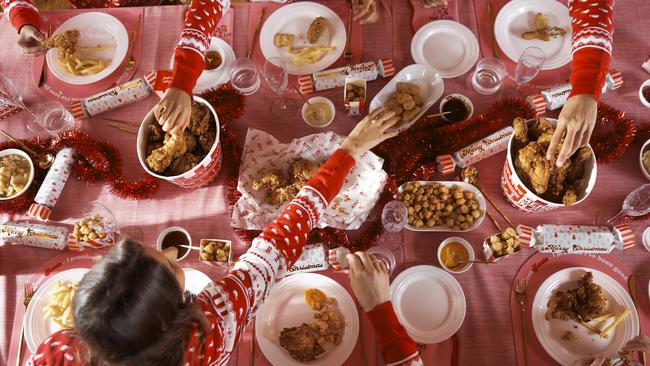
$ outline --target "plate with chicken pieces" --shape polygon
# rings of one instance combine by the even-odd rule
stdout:
[[[402,201],[407,208],[408,216],[406,228],[412,231],[460,232],[472,231],[481,224],[485,216],[487,208],[485,198],[475,186],[464,182],[452,182],[414,181],[405,183],[398,188],[398,200]]]
[[[405,130],[415,123],[418,119],[438,101],[442,95],[444,90],[444,83],[441,74],[436,70],[426,65],[414,64],[406,67],[399,72],[372,100],[370,104],[370,112],[380,107],[383,107],[396,113],[400,118],[397,128],[401,130]]]
[[[594,152],[589,145],[579,148],[562,167],[557,167],[555,162],[564,142],[564,137],[555,151],[553,160],[546,159],[546,154],[558,120],[542,117],[532,119],[526,120],[517,117],[513,122],[514,131],[511,142],[511,157],[517,176],[532,193],[545,203],[555,207],[575,205],[585,199],[593,187],[596,175],[596,160]]]

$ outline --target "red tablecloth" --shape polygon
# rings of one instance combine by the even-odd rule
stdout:
[[[187,191],[165,183],[153,201],[124,201],[111,196],[107,188],[97,184],[87,187],[73,180],[68,183],[51,219],[70,222],[83,213],[84,203],[97,200],[107,203],[117,214],[120,226],[148,244],[153,244],[158,233],[171,224],[184,225],[196,238],[207,237],[233,238],[237,255],[244,251],[244,246],[236,240],[230,227],[224,181],[220,180],[201,190]],[[469,271],[456,277],[460,282],[467,298],[467,315],[460,332],[460,365],[511,365],[515,363],[509,305],[509,293],[513,276],[528,254],[522,253],[493,266],[476,265]],[[507,205],[498,186],[504,155],[500,154],[478,164],[484,189],[498,202],[515,222],[533,225],[540,223],[569,223],[592,224],[598,212],[617,210],[627,192],[646,181],[638,167],[639,146],[632,146],[622,159],[600,167],[598,182],[590,198],[581,205],[542,216],[522,213]],[[603,101],[623,109],[638,122],[649,115],[647,111],[637,98],[638,86],[649,76],[639,67],[649,53],[642,31],[650,28],[650,12],[645,0],[628,0],[616,3],[615,20],[618,25],[615,35],[613,67],[622,71],[626,82],[621,89],[604,95]],[[0,245],[0,316],[0,364],[4,364],[9,346],[15,306],[22,306],[22,285],[40,265],[59,253],[38,248]],[[411,9],[406,2],[382,0],[383,21],[365,27],[363,61],[394,57],[398,68],[410,64]],[[182,24],[183,7],[151,7],[145,9],[142,61],[136,75],[141,75],[151,69],[167,67]],[[267,111],[274,94],[264,89],[248,99],[246,113],[237,124],[236,132],[242,144],[248,126],[264,130],[284,141],[319,131],[304,124],[298,115],[290,120],[274,120]],[[14,79],[28,106],[44,101],[31,81],[30,61],[15,50],[16,34],[4,16],[0,21],[0,71]],[[126,174],[131,178],[139,178],[143,172],[136,158],[135,136],[112,129],[96,117],[81,127],[98,139],[108,139],[121,149]],[[418,264],[434,264],[437,245],[448,235],[404,233],[405,261],[402,267]],[[650,255],[639,246],[629,252],[615,254],[638,278],[645,289],[650,277]],[[461,92],[472,98],[478,113],[494,101],[489,97],[480,97],[470,88],[469,73],[458,78],[445,80],[445,93]],[[235,18],[235,53],[240,56],[247,51],[248,5],[238,3]],[[337,103],[337,119],[329,128],[343,135],[353,127],[355,119],[346,117],[342,107],[340,90],[321,93]],[[106,115],[115,118],[139,121],[156,102],[154,97]],[[23,126],[27,116],[23,113],[0,122],[1,126],[21,138],[31,136]],[[458,0],[459,20],[472,29],[477,29],[472,0]],[[479,250],[481,239],[495,231],[486,219],[478,229],[463,236]],[[369,96],[374,95],[387,81],[369,82]],[[642,233],[647,223],[634,221],[633,228],[638,236]],[[0,214],[0,221],[19,218]],[[431,358],[426,364],[436,364]]]

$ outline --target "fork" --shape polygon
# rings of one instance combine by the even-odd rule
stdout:
[[[521,308],[521,322],[522,326],[521,328],[523,341],[524,355],[524,364],[527,366],[528,364],[527,336],[526,325],[526,314],[525,310],[526,298],[526,289],[528,281],[525,277],[522,279],[518,280],[515,290],[515,294],[516,300],[519,304]]]
[[[132,71],[132,70],[135,65],[136,61],[133,56],[133,52],[134,46],[137,40],[138,31],[141,25],[142,17],[141,13],[138,17],[138,19],[134,29],[131,35],[131,43],[129,53],[129,59],[126,66],[125,71],[126,75],[127,74]]]
[[[23,303],[26,310],[35,292],[34,286],[30,283],[26,283],[24,286],[24,296]],[[16,365],[19,366],[21,365],[22,356],[22,352],[24,340],[24,325],[21,329],[21,333],[18,350],[17,357],[17,361]]]
[[[353,15],[353,10],[352,1],[350,4],[350,12],[348,26],[348,32],[347,47],[345,48],[344,55],[344,60],[346,61],[350,61],[353,57],[353,51],[352,51],[350,43],[352,30],[353,22],[352,23]]]

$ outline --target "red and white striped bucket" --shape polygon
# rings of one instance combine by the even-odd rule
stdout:
[[[502,173],[501,184],[501,188],[503,193],[509,202],[515,207],[527,212],[547,212],[558,208],[565,207],[562,203],[557,203],[546,200],[540,197],[527,187],[518,176],[514,167],[513,160],[513,148],[514,134],[512,134],[509,140],[506,159]],[[578,204],[585,200],[592,191],[596,181],[597,173],[597,168],[595,156],[592,149],[592,158],[585,163],[585,174],[587,181],[584,189],[578,191],[578,199],[574,205]],[[546,118],[554,127],[557,123],[556,119]],[[530,124],[534,119],[526,121]]]
[[[214,118],[216,126],[216,135],[214,143],[209,152],[201,161],[201,162],[190,170],[182,174],[175,176],[164,176],[156,173],[150,170],[146,163],[146,149],[149,130],[146,126],[155,121],[153,109],[148,113],[140,127],[138,132],[137,143],[137,148],[138,158],[142,166],[147,173],[157,178],[163,179],[183,188],[199,188],[207,185],[216,178],[221,167],[222,163],[222,153],[219,138],[219,134],[220,128],[218,116],[212,106],[205,100],[194,95],[194,100],[207,106]]]

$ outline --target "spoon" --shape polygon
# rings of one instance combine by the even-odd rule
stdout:
[[[39,154],[25,145],[25,144],[20,141],[16,139],[5,131],[0,128],[0,133],[14,142],[18,144],[24,149],[29,152],[33,155],[37,157],[37,165],[42,169],[48,169],[52,165],[55,158],[53,154],[49,153],[43,154]]]
[[[292,86],[301,97],[305,103],[309,106],[306,113],[309,115],[314,114],[316,114],[316,118],[317,120],[321,120],[322,118],[316,113],[320,112],[314,108],[312,104],[308,101],[299,89],[294,85],[292,85]]]

